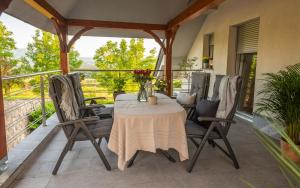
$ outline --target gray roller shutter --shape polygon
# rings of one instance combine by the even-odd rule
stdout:
[[[258,19],[256,19],[240,25],[238,27],[238,39],[237,52],[238,54],[247,53],[253,53],[257,52],[259,35],[259,28],[260,20]]]

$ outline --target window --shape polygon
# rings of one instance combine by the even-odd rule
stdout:
[[[209,67],[202,67],[205,68],[213,68],[214,49],[214,35],[215,34],[212,33],[204,35],[204,40],[203,53],[203,57],[208,57],[209,59]]]
[[[257,58],[257,53],[259,33],[259,19],[256,19],[237,26],[237,55],[235,73],[241,75],[243,80],[242,86],[241,97],[238,106],[238,111],[243,112],[249,114],[253,114],[254,93],[255,85],[256,72]]]

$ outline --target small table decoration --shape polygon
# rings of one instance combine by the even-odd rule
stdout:
[[[145,70],[133,70],[134,76],[135,81],[139,84],[139,91],[137,96],[137,100],[140,102],[146,102],[148,99],[146,88],[145,89],[147,81],[150,81],[151,79],[151,75],[150,77],[151,71],[152,70],[148,70],[149,69]]]

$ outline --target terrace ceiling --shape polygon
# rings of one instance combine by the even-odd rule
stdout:
[[[68,34],[73,35],[83,27],[76,26],[76,19],[85,20],[97,20],[113,22],[141,23],[146,24],[153,24],[156,28],[166,27],[169,22],[198,0],[47,0],[48,3],[64,18],[68,20]],[[12,0],[11,4],[5,11],[6,13],[43,30],[55,33],[55,29],[49,18],[39,12],[27,3],[33,0]],[[125,37],[134,38],[153,38],[149,34],[141,30],[135,29],[106,28],[102,27],[97,27],[85,33],[84,35],[93,36]],[[222,0],[203,0],[204,3],[209,1],[210,7],[208,8],[213,8],[219,4]],[[166,37],[163,29],[153,31],[161,38]]]

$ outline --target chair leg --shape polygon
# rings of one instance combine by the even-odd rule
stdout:
[[[159,151],[170,161],[174,163],[177,161],[166,151],[160,149],[157,151]]]
[[[102,140],[102,138],[99,138],[98,143],[99,148],[100,147]]]
[[[136,152],[133,157],[132,157],[128,163],[127,168],[129,168],[133,165],[134,161],[136,158],[139,152],[140,151],[136,151]]]
[[[70,145],[70,142],[72,141],[68,141],[65,146],[62,152],[59,157],[57,162],[52,172],[53,175],[56,175],[59,168],[63,160],[69,149]]]
[[[73,149],[75,142],[76,141],[72,140],[69,147],[69,151],[71,151]]]
[[[189,165],[188,164],[187,172],[189,172],[189,174],[192,170],[200,154],[200,153],[202,150],[205,144],[208,139],[208,138],[214,127],[214,125],[212,124],[207,131],[195,153],[193,156],[191,161]]]
[[[208,142],[214,149],[216,145],[214,141],[210,139],[209,138]]]
[[[85,125],[82,125],[81,127],[84,131],[84,133],[89,139],[95,148],[99,155],[107,170],[110,171],[111,169],[111,168],[105,156],[100,147],[97,143],[96,141],[89,131]]]
[[[230,153],[231,157],[232,160],[236,169],[239,169],[239,165],[233,150],[227,138],[225,138],[227,137],[223,138],[223,140],[227,148],[229,153]]]
[[[74,139],[78,132],[79,128],[80,127],[76,126],[75,127],[70,137],[69,137],[67,142],[62,152],[59,157],[57,162],[52,172],[53,175],[56,175],[59,168],[65,156],[70,148],[70,147],[72,143],[73,142],[74,144]]]
[[[233,150],[227,138],[220,127],[217,127],[222,138],[225,144],[230,155],[230,157],[232,160],[234,164],[234,167],[237,169],[239,169],[239,165]]]

